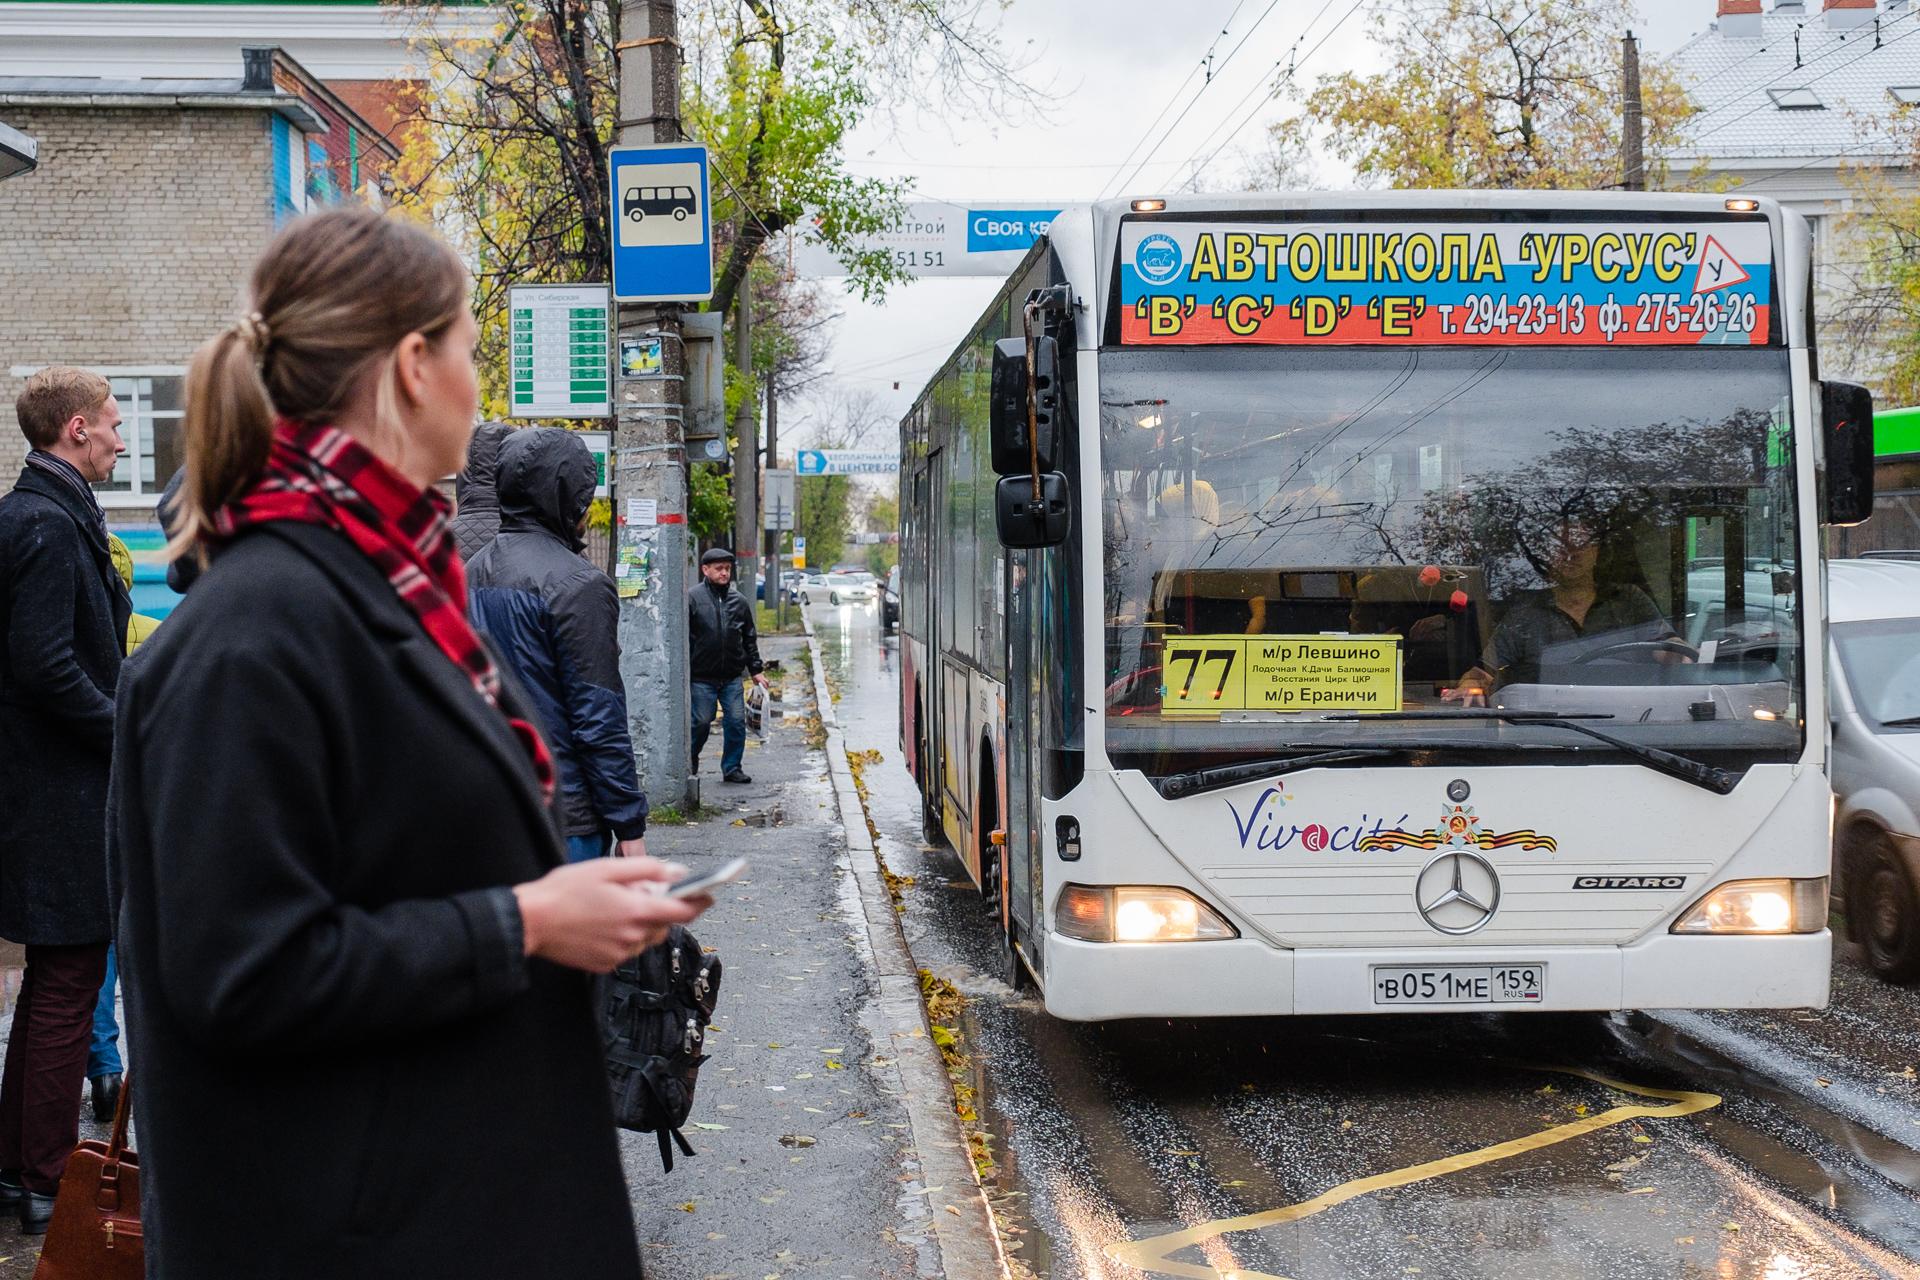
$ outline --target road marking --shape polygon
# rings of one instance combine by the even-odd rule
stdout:
[[[1631,1120],[1683,1117],[1721,1105],[1722,1097],[1711,1093],[1668,1090],[1628,1084],[1578,1068],[1538,1066],[1529,1068],[1579,1077],[1622,1093],[1667,1100],[1666,1105],[1624,1105],[1506,1142],[1341,1184],[1307,1201],[1272,1210],[1208,1222],[1176,1232],[1105,1248],[1106,1255],[1113,1261],[1153,1273],[1197,1280],[1288,1280],[1270,1273],[1242,1270],[1223,1272],[1216,1268],[1173,1261],[1171,1255],[1200,1242],[1230,1233],[1250,1231],[1306,1219],[1343,1203],[1382,1190],[1401,1187],[1535,1151]]]

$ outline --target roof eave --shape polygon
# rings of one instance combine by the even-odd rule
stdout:
[[[163,94],[6,91],[0,93],[0,106],[29,107],[62,107],[78,109],[154,109],[173,108],[191,110],[268,110],[283,117],[304,132],[319,133],[327,129],[326,121],[309,105],[294,95],[250,92],[187,95]]]

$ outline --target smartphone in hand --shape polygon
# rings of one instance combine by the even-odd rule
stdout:
[[[733,882],[743,875],[748,866],[747,859],[735,857],[717,868],[693,874],[667,885],[659,891],[665,896],[676,898],[702,895],[721,885]]]

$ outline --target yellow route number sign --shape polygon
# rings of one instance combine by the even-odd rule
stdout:
[[[1163,649],[1162,712],[1169,714],[1213,714],[1229,710],[1308,711],[1398,711],[1401,706],[1401,654],[1397,636],[1168,636]]]

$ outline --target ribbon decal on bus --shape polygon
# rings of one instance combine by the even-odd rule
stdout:
[[[1770,224],[1755,221],[1611,223],[1232,223],[1127,222],[1120,243],[1119,327],[1122,344],[1765,345],[1771,334],[1773,274]]]
[[[1402,830],[1379,831],[1364,837],[1358,843],[1359,851],[1387,851],[1404,848],[1435,850],[1443,848],[1475,848],[1486,850],[1517,848],[1524,850],[1543,849],[1550,853],[1557,852],[1557,840],[1528,829],[1504,832],[1487,831],[1481,828],[1481,820],[1470,806],[1455,804],[1443,809],[1439,823],[1433,828],[1417,832]]]

